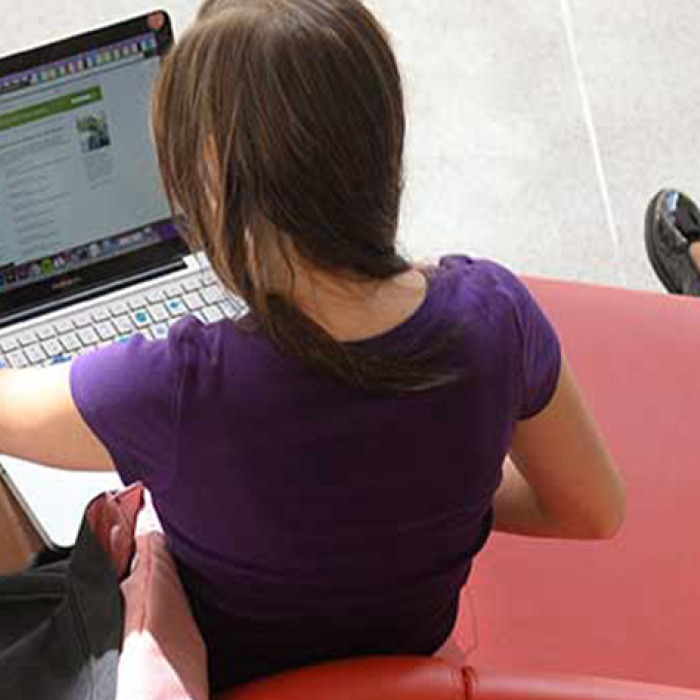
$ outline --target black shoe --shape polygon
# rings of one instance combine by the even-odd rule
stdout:
[[[646,213],[645,236],[648,257],[658,277],[666,289],[673,294],[691,295],[700,297],[700,273],[689,251],[691,243],[700,241],[700,211],[691,199],[680,192],[673,190],[662,190],[651,200]]]

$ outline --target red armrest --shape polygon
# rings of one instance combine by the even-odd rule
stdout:
[[[465,688],[461,670],[453,667],[438,659],[418,657],[373,657],[334,662],[287,672],[242,686],[217,698],[217,700],[465,700]]]
[[[436,658],[408,657],[375,657],[329,663],[288,672],[246,685],[219,696],[216,700],[700,700],[700,692],[666,686],[573,675],[534,673],[519,673],[477,670],[473,668],[457,669]]]

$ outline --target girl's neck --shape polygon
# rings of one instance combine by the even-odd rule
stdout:
[[[427,288],[426,278],[419,270],[413,269],[387,280],[368,283],[353,283],[339,280],[323,273],[299,274],[296,281],[293,298],[303,311],[338,341],[360,340],[383,333],[398,325],[411,316],[424,300]]]
[[[283,256],[277,246],[270,245],[259,251],[266,261],[264,272],[267,286],[291,297],[301,310],[338,341],[360,340],[383,333],[398,325],[412,315],[424,300],[427,290],[427,282],[420,265],[386,280],[361,280],[320,270],[301,258],[290,245]]]

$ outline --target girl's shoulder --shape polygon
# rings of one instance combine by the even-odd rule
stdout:
[[[432,285],[436,293],[449,303],[466,313],[471,309],[478,313],[485,314],[490,318],[503,313],[507,315],[527,309],[536,303],[525,284],[516,273],[502,263],[486,258],[477,258],[462,254],[449,254],[432,261],[422,261],[415,265],[433,279]]]

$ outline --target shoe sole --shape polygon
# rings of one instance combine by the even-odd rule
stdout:
[[[656,194],[652,199],[647,208],[645,220],[645,239],[647,255],[652,266],[655,272],[664,286],[670,293],[680,295],[682,291],[668,274],[664,267],[657,250],[657,243],[655,239],[656,231],[656,222],[661,218],[657,216],[668,190],[663,190]]]

